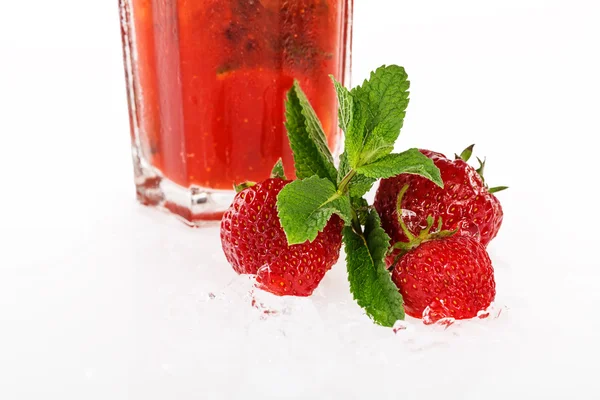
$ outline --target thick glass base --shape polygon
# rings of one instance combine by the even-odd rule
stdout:
[[[227,209],[231,205],[235,192],[211,189],[193,186],[188,188],[183,187],[162,176],[160,172],[151,167],[144,167],[134,153],[135,180],[137,199],[143,205],[156,208],[171,214],[190,226],[195,227],[218,223]]]

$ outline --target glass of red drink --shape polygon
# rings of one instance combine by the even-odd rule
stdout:
[[[296,78],[306,93],[323,125],[331,151],[336,152],[340,136],[337,119],[337,101],[329,75],[347,83],[350,67],[352,0],[119,0],[130,116],[133,159],[138,200],[144,204],[165,209],[179,216],[190,225],[198,225],[205,221],[218,220],[231,201],[234,183],[265,180],[278,159],[282,159],[289,177],[293,177],[293,160],[284,126],[286,94]]]

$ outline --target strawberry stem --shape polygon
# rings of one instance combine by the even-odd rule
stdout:
[[[419,235],[419,237],[423,238],[428,236],[430,231],[433,226],[434,222],[433,217],[430,215],[429,215],[426,220],[428,224],[427,226],[424,230],[423,229]]]
[[[394,261],[393,266],[397,263],[400,257],[423,243],[428,241],[453,236],[458,230],[458,228],[452,231],[446,230],[442,230],[443,222],[441,216],[438,220],[437,229],[432,232],[435,221],[432,215],[427,216],[427,227],[421,230],[419,234],[416,236],[409,231],[407,226],[402,217],[402,209],[401,205],[403,197],[409,188],[409,185],[405,185],[400,191],[397,198],[397,204],[396,208],[398,217],[398,222],[403,232],[408,239],[408,242],[396,242],[390,249],[388,253],[391,254],[395,250],[400,250],[400,252]]]
[[[410,185],[405,185],[398,194],[397,201],[396,211],[397,211],[398,222],[402,230],[407,237],[411,242],[416,238],[408,229],[403,219],[402,214],[402,200],[404,195],[407,191]]]

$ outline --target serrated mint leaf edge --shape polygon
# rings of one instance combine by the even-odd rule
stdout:
[[[338,102],[339,108],[338,113],[339,121],[339,125],[343,132],[347,133],[353,118],[353,113],[354,101],[350,92],[347,88],[343,86],[340,82],[335,79],[333,75],[329,75],[334,85],[336,91]]]
[[[312,128],[308,126],[307,118],[304,112],[304,105],[299,95],[299,92],[306,97],[299,86],[295,84],[288,92],[285,103],[286,117],[285,125],[291,149],[293,154],[296,176],[300,179],[308,178],[314,175],[331,180],[335,183],[337,176],[337,172],[333,164],[333,159],[326,145],[325,144],[326,152],[321,151],[322,147],[318,146],[310,132]]]
[[[323,230],[333,214],[337,214],[345,223],[350,224],[352,220],[352,211],[349,196],[338,193],[334,184],[325,178],[320,178],[316,175],[310,178],[292,182],[284,187],[277,196],[277,210],[280,223],[285,233],[289,245],[300,244],[307,241],[311,242],[315,240],[319,232]],[[328,197],[312,208],[308,214],[299,209],[298,204],[306,205],[309,201],[320,190],[326,190]],[[298,198],[300,194],[304,195],[304,199]]]
[[[298,81],[294,81],[294,86],[296,90],[296,94],[300,102],[302,113],[308,125],[307,130],[308,135],[311,139],[320,155],[324,157],[325,163],[325,167],[329,175],[330,180],[335,183],[337,179],[337,171],[333,162],[333,157],[327,144],[327,140],[322,125],[311,104],[301,87]]]
[[[369,103],[375,104],[379,107],[383,102],[382,100],[391,88],[391,85],[387,85],[379,94],[378,99],[372,99],[372,94],[376,94],[376,88],[387,74],[394,74],[398,79],[394,83],[406,87],[402,89],[404,95],[402,100],[406,100],[406,104],[401,105],[401,109],[400,113],[404,113],[408,104],[410,92],[410,82],[404,67],[392,64],[393,65],[384,65],[371,72],[369,78],[364,80],[362,85],[354,87],[350,92],[355,102],[364,104],[365,95],[369,99]],[[381,116],[381,109],[375,111],[367,107],[369,111],[368,116],[370,116],[370,124],[366,125],[367,133],[372,132],[376,126],[387,119]],[[392,109],[397,108],[392,106]]]
[[[346,138],[346,148],[351,166],[355,169],[360,166],[374,161],[385,156],[393,151],[394,144],[400,134],[410,99],[410,82],[404,68],[396,65],[385,66],[385,65],[370,73],[369,79],[364,81],[362,85],[352,89],[351,94],[355,104],[352,123]],[[356,132],[360,126],[360,133]],[[390,90],[394,95],[390,95]],[[388,102],[384,102],[387,97]]]
[[[364,236],[359,235],[350,227],[344,227],[343,238],[345,246],[348,277],[352,294],[358,305],[362,307],[370,318],[380,325],[388,327],[392,327],[398,320],[403,320],[405,315],[402,297],[396,286],[392,281],[383,259],[389,246],[389,237],[380,225],[380,218],[373,209],[367,217],[367,223]],[[372,282],[361,281],[355,276],[358,268],[372,268],[371,274]],[[351,265],[355,258],[360,261],[361,256],[356,252],[360,252],[364,258],[370,261],[367,265],[355,266]],[[364,291],[368,289],[372,291],[368,295]],[[387,305],[383,307],[378,303],[382,302]],[[386,300],[383,296],[388,296]]]
[[[439,168],[434,163],[431,159],[423,154],[418,149],[414,148],[398,154],[390,154],[381,159],[370,164],[359,167],[355,170],[359,173],[371,178],[388,178],[402,174],[412,174],[421,176],[431,181],[443,189],[444,185]]]

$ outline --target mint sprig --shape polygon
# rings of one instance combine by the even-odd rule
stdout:
[[[286,126],[294,158],[298,180],[284,187],[278,196],[277,207],[280,220],[289,244],[297,244],[315,240],[333,214],[339,215],[345,224],[343,235],[350,288],[356,301],[377,324],[390,327],[398,320],[404,318],[402,298],[385,265],[385,257],[390,247],[390,238],[381,227],[380,217],[363,197],[373,186],[377,179],[391,177],[403,173],[418,174],[443,187],[440,172],[431,160],[414,148],[400,153],[392,153],[401,130],[409,100],[409,82],[404,68],[392,65],[382,67],[371,73],[369,80],[350,91],[332,78],[339,102],[339,125],[345,135],[345,149],[340,157],[338,170],[334,166],[321,124],[297,81],[289,92],[286,104]]]

